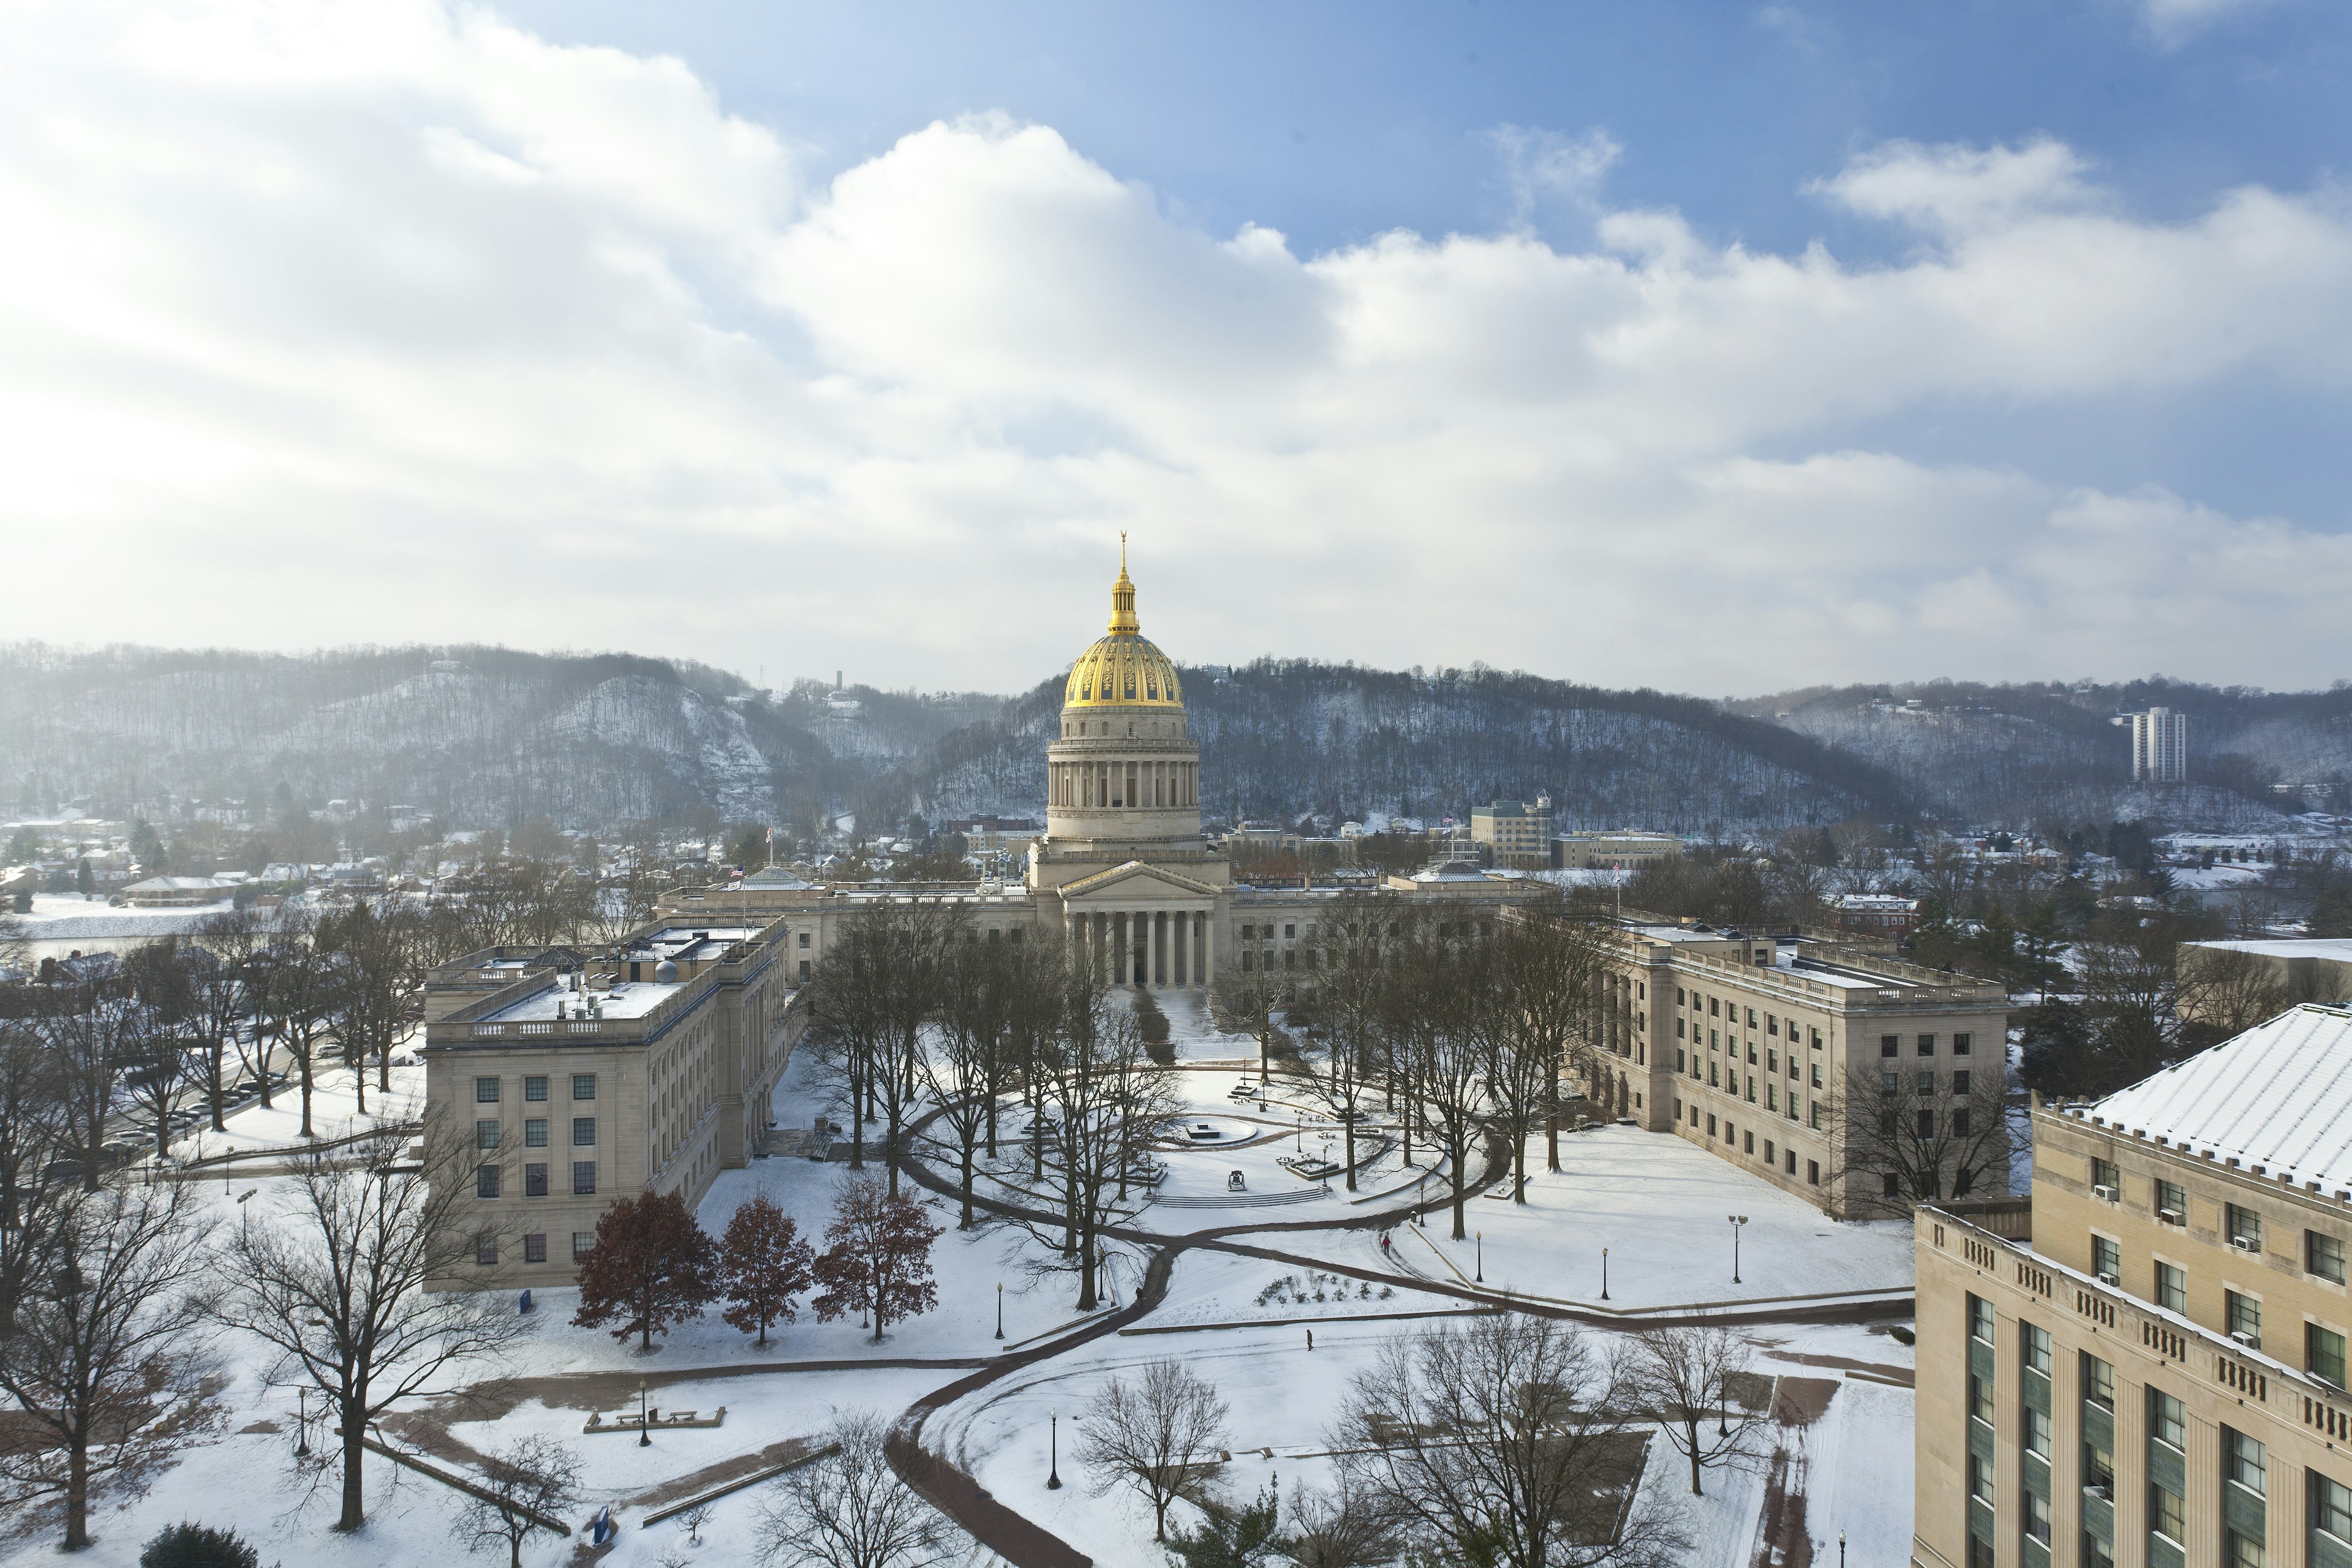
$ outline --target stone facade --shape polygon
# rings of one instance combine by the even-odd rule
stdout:
[[[807,1019],[787,969],[783,930],[657,919],[613,954],[583,963],[562,949],[537,957],[504,949],[471,955],[435,971],[426,983],[426,1125],[463,1137],[471,1151],[465,1223],[476,1240],[473,1263],[430,1289],[568,1285],[598,1217],[617,1196],[677,1192],[691,1207],[721,1169],[740,1166],[761,1148],[771,1097]]]
[[[1841,1102],[1870,1103],[1885,1071],[1939,1074],[1938,1091],[1918,1103],[1948,1115],[1953,1072],[2003,1072],[2008,1001],[2000,988],[1810,938],[1749,934],[1654,920],[1634,914],[1608,932],[1610,984],[1598,1034],[1603,1058],[1614,1065],[1592,1097],[1652,1131],[1670,1131],[1840,1218],[1890,1212],[1879,1190],[1849,1177]]]

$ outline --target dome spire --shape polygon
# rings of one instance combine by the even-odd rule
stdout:
[[[1121,531],[1119,575],[1112,589],[1112,615],[1108,626],[1111,635],[1139,635],[1139,622],[1135,611],[1135,589],[1127,573],[1126,557],[1127,532]]]

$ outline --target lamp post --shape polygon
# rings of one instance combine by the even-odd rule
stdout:
[[[998,1342],[1003,1340],[1003,1288],[1001,1280],[996,1287],[997,1315],[994,1337]]]
[[[1739,1266],[1739,1241],[1740,1230],[1748,1221],[1748,1216],[1741,1215],[1727,1215],[1727,1219],[1734,1230],[1734,1244],[1735,1264],[1733,1283],[1738,1284],[1741,1283]]]
[[[1838,1542],[1840,1549],[1840,1568],[1844,1568],[1846,1539],[1845,1533],[1842,1529],[1838,1536]]]
[[[640,1447],[650,1446],[649,1421],[646,1395],[646,1384],[645,1380],[640,1378],[637,1384],[640,1396]]]
[[[308,1430],[307,1405],[308,1385],[298,1386],[298,1444],[295,1453],[298,1458],[307,1458],[310,1451],[307,1437]]]
[[[1609,1249],[1605,1247],[1601,1249],[1601,1299],[1606,1300],[1610,1299],[1607,1279]]]
[[[1476,1268],[1475,1282],[1483,1282],[1483,1230],[1475,1232],[1476,1256]]]
[[[1057,1489],[1063,1485],[1058,1477],[1057,1413],[1049,1411],[1049,1476],[1046,1485],[1048,1489]]]

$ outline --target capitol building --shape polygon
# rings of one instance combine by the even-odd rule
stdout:
[[[1058,724],[1045,758],[1045,831],[1030,842],[1020,885],[932,883],[821,887],[779,869],[753,874],[731,888],[680,889],[663,899],[662,914],[686,920],[701,910],[735,923],[787,922],[791,979],[806,979],[844,920],[877,900],[920,898],[965,905],[975,931],[994,939],[1051,932],[1108,980],[1154,989],[1203,988],[1227,969],[1295,968],[1335,888],[1236,886],[1227,848],[1202,833],[1202,773],[1176,664],[1144,634],[1123,552],[1105,633],[1076,657],[1068,671]],[[1496,909],[1526,897],[1527,883],[1456,864],[1384,880],[1378,896]]]

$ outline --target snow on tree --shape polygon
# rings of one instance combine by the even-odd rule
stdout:
[[[581,1260],[577,1275],[582,1302],[572,1321],[576,1326],[597,1327],[618,1322],[612,1334],[618,1341],[637,1333],[643,1350],[650,1351],[653,1333],[667,1332],[674,1323],[699,1317],[719,1291],[719,1258],[710,1239],[677,1194],[648,1194],[618,1201],[598,1219],[593,1247]]]

